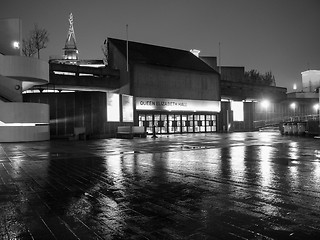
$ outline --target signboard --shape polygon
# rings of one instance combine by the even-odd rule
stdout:
[[[179,99],[152,98],[146,98],[136,97],[136,110],[140,110],[163,111],[187,111],[198,112],[196,111],[202,112],[200,111],[207,112],[220,112],[220,101],[195,100]]]
[[[119,94],[111,93],[108,92],[107,95],[107,121],[110,122],[119,122],[120,120],[120,107]]]
[[[123,118],[123,122],[133,122],[133,97],[128,95],[122,95],[122,108]]]

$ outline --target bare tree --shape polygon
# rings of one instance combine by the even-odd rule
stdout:
[[[37,51],[33,43],[31,38],[29,36],[27,39],[23,39],[22,42],[22,51],[23,55],[28,57],[32,57]]]
[[[38,60],[40,57],[40,50],[46,48],[49,41],[48,33],[46,29],[43,29],[39,28],[37,24],[35,24],[34,28],[30,33],[29,37],[25,39],[23,39],[23,46],[22,51],[25,56],[33,56],[37,51]]]

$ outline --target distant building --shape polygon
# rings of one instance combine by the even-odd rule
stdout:
[[[308,70],[301,73],[302,77],[302,91],[305,92],[317,92],[320,86],[320,70]]]

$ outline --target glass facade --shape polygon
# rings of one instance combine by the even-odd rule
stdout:
[[[217,119],[215,114],[193,114],[189,113],[179,114],[155,113],[149,114],[151,113],[143,113],[139,112],[138,115],[139,122],[139,126],[144,126],[147,133],[152,135],[153,127],[154,125],[155,127],[156,134],[179,133],[216,132],[217,130]]]

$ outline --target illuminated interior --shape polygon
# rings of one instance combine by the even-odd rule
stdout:
[[[108,92],[107,95],[107,121],[110,122],[120,122],[120,101],[119,94],[111,93]]]
[[[122,95],[122,106],[123,122],[132,122],[134,121],[133,116],[133,97],[128,95]]]
[[[0,122],[0,126],[31,126],[42,125],[46,125],[48,124],[38,123],[5,123],[1,121]]]
[[[241,101],[231,101],[231,109],[233,112],[233,120],[236,121],[244,121],[244,115],[243,102]]]

